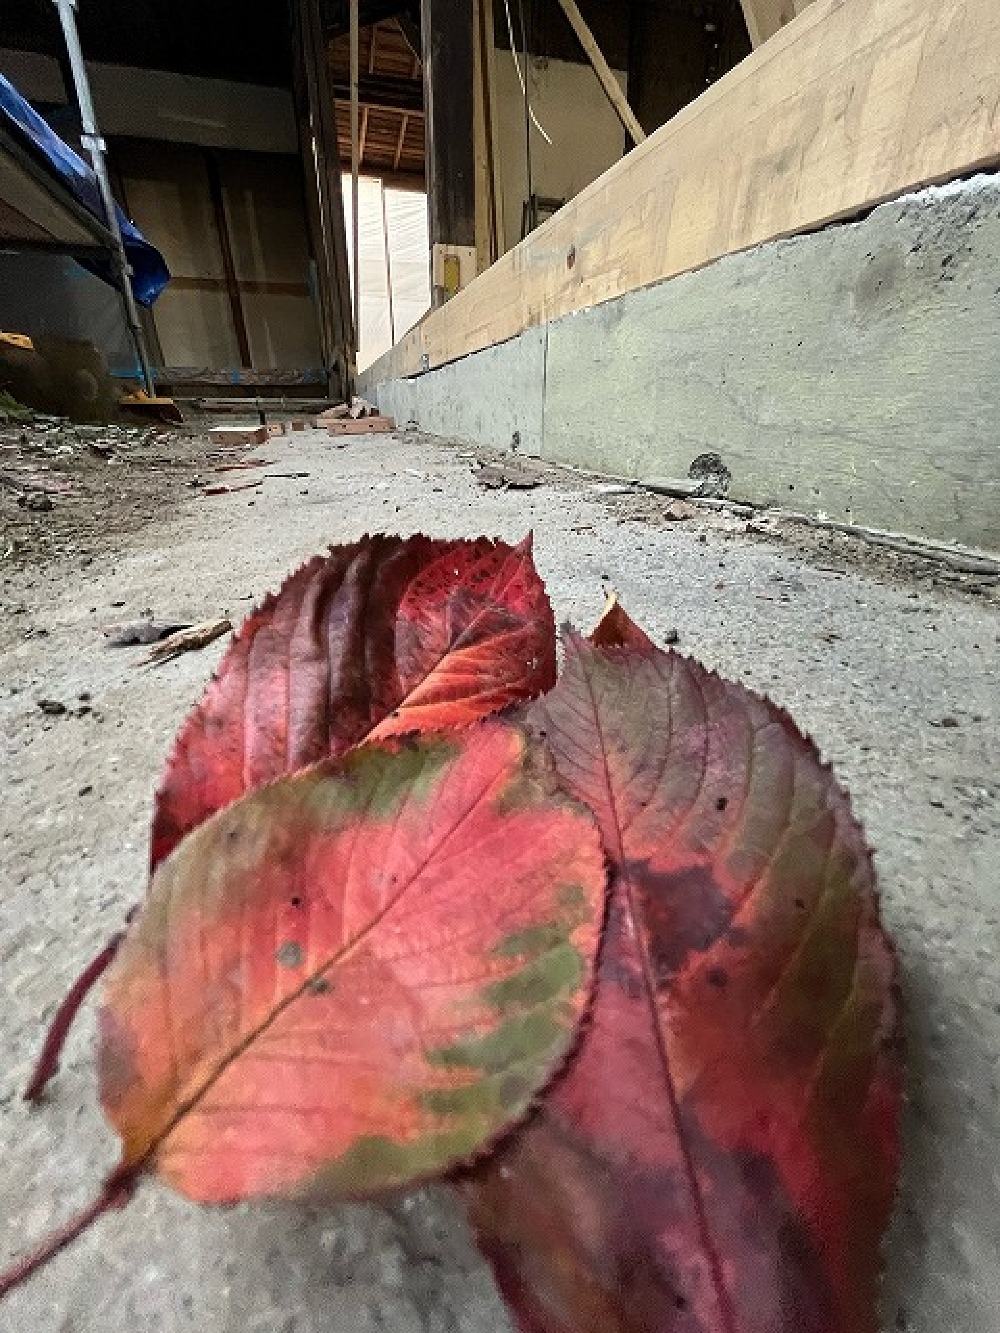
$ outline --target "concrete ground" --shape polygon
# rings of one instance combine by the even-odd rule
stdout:
[[[100,627],[150,608],[163,615],[238,617],[313,551],[373,529],[520,537],[530,525],[558,616],[588,627],[600,611],[605,580],[655,636],[677,628],[682,649],[774,696],[814,735],[850,788],[877,854],[886,920],[900,948],[905,977],[911,1067],[905,1168],[889,1253],[884,1329],[926,1333],[1000,1332],[1000,829],[998,759],[1000,612],[995,599],[853,563],[849,552],[802,551],[746,531],[745,520],[711,511],[675,524],[587,483],[552,473],[536,491],[484,491],[472,480],[468,453],[426,440],[371,437],[340,448],[314,432],[270,442],[271,472],[308,472],[308,478],[274,477],[255,491],[190,499],[86,566],[70,557],[15,573],[3,584],[0,626],[0,972],[4,1001],[0,1017],[0,1259],[15,1255],[89,1199],[114,1155],[114,1141],[95,1104],[91,1010],[76,1028],[46,1107],[30,1113],[19,1098],[45,1021],[68,984],[142,892],[151,791],[174,732],[221,653],[221,644],[150,671],[134,668],[141,649],[108,650]],[[505,1333],[506,1315],[446,1196],[429,1190],[383,1207],[198,1209],[147,1183],[129,1210],[106,1219],[0,1307],[0,1329],[14,1333],[110,1333],[197,1330],[207,1333]],[[36,705],[41,698],[66,703],[69,714],[48,717]],[[73,716],[82,694],[93,711]]]

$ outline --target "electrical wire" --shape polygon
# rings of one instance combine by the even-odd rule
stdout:
[[[552,146],[553,141],[539,121],[531,106],[525,78],[518,57],[509,0],[504,0],[504,5],[512,58],[522,92],[527,115],[546,143]],[[526,48],[526,34],[523,30],[523,9],[522,11],[522,41]]]

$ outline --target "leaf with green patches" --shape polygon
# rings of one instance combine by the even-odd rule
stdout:
[[[564,673],[555,689],[530,710],[567,790],[591,806],[598,818],[614,876],[593,1008],[578,1051],[531,1118],[460,1186],[480,1242],[525,1333],[875,1333],[882,1235],[896,1187],[901,1090],[894,956],[879,923],[870,855],[846,799],[813,747],[779,708],[674,653],[663,653],[613,604],[590,642],[568,635]]]
[[[152,1169],[188,1197],[215,1203],[268,1195],[364,1195],[430,1176],[467,1161],[522,1116],[569,1051],[589,995],[604,907],[605,861],[593,816],[561,790],[541,748],[516,726],[495,720],[444,736],[376,743],[258,790],[201,825],[157,870],[146,902],[107,978],[100,1018],[100,1080],[103,1108],[124,1141],[120,1174]]]
[[[242,624],[211,683],[179,732],[154,802],[150,852],[151,870],[198,824],[254,788],[347,750],[368,739],[457,728],[537,695],[555,683],[555,626],[545,589],[533,563],[530,535],[516,547],[488,539],[441,541],[419,535],[408,537],[378,535],[332,549],[299,568]],[[65,1037],[83,999],[115,953],[117,937],[85,971],[56,1013],[25,1096],[36,1101],[54,1072]]]

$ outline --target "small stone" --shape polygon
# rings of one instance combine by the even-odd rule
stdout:
[[[78,789],[78,796],[83,797],[91,793],[93,790],[92,784],[86,784]]]
[[[66,705],[60,701],[48,699],[42,699],[37,701],[37,705],[41,712],[48,716],[56,716],[65,714],[67,711]]]
[[[952,715],[945,715],[940,720],[939,725],[943,728],[955,728],[959,726],[959,722],[957,718]]]

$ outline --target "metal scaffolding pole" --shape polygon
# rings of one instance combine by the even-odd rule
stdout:
[[[112,257],[129,327],[137,353],[145,389],[149,396],[155,396],[155,387],[137,307],[131,283],[131,268],[125,250],[107,170],[105,155],[106,145],[99,132],[76,23],[76,0],[53,0],[59,16],[71,68],[81,121],[81,142],[89,154],[98,183],[108,229],[112,238]]]

